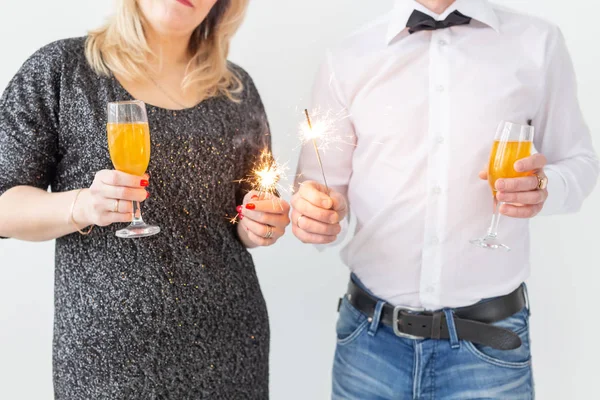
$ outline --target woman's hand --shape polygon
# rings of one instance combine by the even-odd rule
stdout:
[[[271,246],[281,237],[285,234],[286,227],[290,224],[289,214],[290,208],[289,204],[284,200],[270,195],[264,196],[259,199],[258,192],[252,191],[245,196],[243,204],[238,206],[238,210],[240,221],[238,225],[238,231],[239,235],[246,247],[267,246]]]
[[[75,207],[74,218],[77,223],[82,226],[96,225],[101,226],[106,226],[117,223],[131,222],[133,209],[132,201],[144,202],[150,195],[145,189],[149,184],[149,175],[136,176],[113,170],[103,170],[96,173],[95,178],[90,188],[82,191]]]

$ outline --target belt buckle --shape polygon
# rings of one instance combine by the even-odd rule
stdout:
[[[393,313],[393,329],[396,336],[415,340],[420,339],[424,339],[424,337],[415,336],[404,333],[400,331],[398,323],[400,314],[402,311],[406,311],[410,313],[421,313],[426,310],[423,308],[409,307],[401,306],[395,306]]]

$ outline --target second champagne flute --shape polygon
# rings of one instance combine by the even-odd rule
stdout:
[[[504,121],[498,125],[489,161],[488,172],[488,181],[493,195],[494,207],[494,212],[491,223],[486,233],[483,237],[471,240],[470,243],[488,249],[501,249],[506,251],[510,251],[510,247],[503,243],[498,238],[498,228],[500,217],[499,209],[503,203],[497,200],[496,180],[503,178],[516,178],[530,175],[530,172],[517,172],[514,168],[514,164],[519,160],[530,156],[531,154],[534,131],[534,127],[527,125],[521,125]]]

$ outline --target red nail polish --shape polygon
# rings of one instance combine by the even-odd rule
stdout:
[[[146,198],[147,200],[150,196],[150,193],[148,192],[146,192]]]
[[[149,181],[147,180],[141,180],[140,185],[140,186],[145,187],[149,186]]]
[[[244,219],[244,215],[240,214],[239,219],[242,220]]]
[[[253,200],[259,199],[259,196],[258,195],[254,195],[250,198]]]
[[[242,206],[240,205],[236,207],[236,211],[239,213],[243,212],[242,211]]]
[[[248,203],[246,206],[247,209],[250,210],[254,210],[256,208],[255,204],[251,203]]]

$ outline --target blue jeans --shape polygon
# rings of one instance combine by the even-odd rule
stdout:
[[[351,305],[345,296],[341,304],[337,326],[337,343],[333,371],[333,400],[402,400],[407,399],[465,400],[472,399],[525,400],[534,398],[528,323],[530,310],[525,308],[507,319],[494,324],[509,329],[517,333],[523,342],[520,348],[513,350],[499,350],[465,341],[453,340],[409,339],[396,336],[391,327],[384,325],[379,321],[382,302],[380,302],[371,321],[366,316]]]

